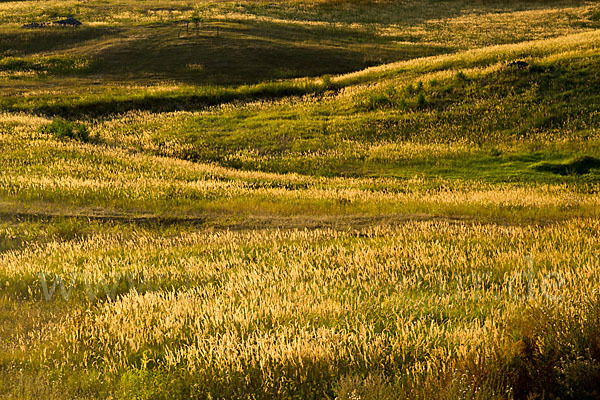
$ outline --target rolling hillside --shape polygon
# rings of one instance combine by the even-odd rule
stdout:
[[[600,370],[598,276],[600,272],[600,9],[595,2],[537,1],[479,2],[443,1],[200,2],[52,1],[0,2],[0,339],[0,398],[100,398],[145,399],[213,398],[464,399],[598,398]],[[23,30],[21,24],[51,20],[73,14],[85,23],[82,28]]]

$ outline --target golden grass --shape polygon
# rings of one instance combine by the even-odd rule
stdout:
[[[217,166],[131,152],[110,146],[67,142],[52,139],[36,131],[27,131],[21,136],[12,131],[0,136],[0,145],[3,149],[0,176],[2,196],[27,202],[46,201],[76,205],[124,207],[129,203],[133,210],[144,211],[144,203],[149,212],[162,212],[163,208],[182,206],[196,216],[207,210],[231,211],[246,214],[260,213],[260,208],[267,202],[273,207],[267,213],[295,213],[294,204],[314,205],[313,212],[342,212],[392,213],[413,212],[420,210],[449,210],[456,208],[481,210],[518,209],[550,209],[589,213],[593,213],[600,205],[600,198],[594,194],[573,192],[568,184],[504,185],[436,180],[436,188],[427,186],[428,179],[417,176],[413,179],[400,181],[388,178],[323,178],[289,174],[243,171]],[[431,152],[432,146],[408,146],[408,152]],[[444,146],[438,146],[440,152],[448,151]],[[387,158],[394,157],[394,153],[387,153]],[[245,201],[247,206],[238,208]],[[319,204],[326,206],[319,211]]]
[[[402,18],[397,14],[415,2],[322,1],[304,2],[217,4],[204,14],[217,24],[233,20],[247,28],[256,24],[301,29],[318,36],[326,32],[346,32],[379,44],[447,46],[468,51],[389,64],[331,78],[334,84],[350,85],[337,93],[222,105],[196,112],[132,112],[84,122],[92,134],[89,143],[58,139],[40,129],[52,119],[24,113],[0,113],[0,368],[0,397],[51,397],[108,398],[182,397],[219,398],[396,398],[513,398],[518,363],[553,354],[546,338],[562,340],[565,359],[581,337],[582,354],[595,345],[582,326],[598,326],[588,306],[600,288],[600,199],[596,175],[523,181],[471,179],[470,171],[442,176],[418,170],[418,166],[443,167],[445,162],[476,159],[486,152],[510,152],[516,144],[506,140],[493,149],[475,147],[467,140],[435,141],[436,126],[422,128],[423,140],[353,139],[343,131],[367,119],[384,121],[388,109],[354,113],[362,96],[390,86],[452,79],[460,70],[469,78],[485,78],[499,72],[507,60],[522,59],[544,65],[599,54],[600,33],[592,29],[595,4],[529,5],[522,11],[481,8],[456,1],[445,11],[434,1]],[[55,2],[0,2],[0,19],[8,33],[26,19],[44,19],[80,11],[94,27],[107,26],[123,29],[150,29],[191,17],[195,9],[184,2],[106,3]],[[339,166],[353,159],[403,168],[416,164],[414,176],[367,170],[361,177],[267,172],[271,166],[299,160],[316,169],[327,160]],[[597,147],[598,129],[589,125],[586,140],[578,139],[582,130],[547,132],[518,144],[529,151]],[[60,104],[61,88],[43,77],[20,71],[2,74],[3,83],[19,78],[19,96],[32,101],[45,96]],[[116,96],[166,96],[193,88],[176,82],[123,82],[99,89]],[[199,148],[209,148],[211,137],[257,140],[218,159],[223,164],[191,161]],[[307,124],[306,133],[335,144],[305,151],[272,143],[305,139],[293,135],[296,121]],[[63,81],[76,101],[93,98],[97,91],[73,85],[88,78],[74,77]],[[73,290],[67,299],[59,286],[46,303],[40,272],[50,285],[59,276]],[[94,39],[80,52],[104,50],[110,38]],[[494,103],[497,115],[510,111],[510,97]],[[205,63],[185,61],[187,72],[204,72]],[[548,319],[549,337],[533,331]],[[348,222],[329,229],[322,227],[339,218]],[[289,38],[269,38],[269,43],[286,44]],[[542,322],[525,320],[533,309]],[[322,83],[329,78],[307,78],[301,82]],[[366,13],[359,24],[351,17],[362,10]],[[335,44],[337,39],[319,39],[319,43]],[[332,131],[318,136],[332,120]],[[347,163],[350,176],[355,164]],[[278,124],[290,129],[282,134]]]
[[[397,73],[401,71],[436,71],[453,67],[470,68],[482,65],[486,66],[504,62],[518,58],[539,57],[560,57],[560,54],[573,54],[574,51],[581,52],[591,51],[596,52],[599,46],[600,33],[597,29],[587,32],[573,34],[550,39],[536,40],[520,43],[489,46],[482,48],[469,50],[455,54],[444,55],[420,58],[368,68],[364,70],[331,78],[335,81],[342,82],[370,76],[377,77],[383,73]]]
[[[156,291],[127,293],[115,301],[101,301],[85,313],[55,323],[36,346],[48,346],[41,363],[67,369],[96,368],[116,375],[132,368],[168,370],[184,369],[208,388],[224,386],[241,376],[255,376],[256,389],[275,395],[283,378],[330,386],[342,372],[385,371],[399,377],[442,376],[459,361],[496,346],[517,353],[520,345],[506,336],[508,322],[528,307],[557,306],[569,313],[575,312],[580,298],[594,291],[600,269],[598,220],[575,220],[558,225],[536,226],[465,225],[445,222],[411,222],[395,227],[374,227],[353,232],[326,230],[271,230],[240,232],[192,232],[166,238],[142,230],[132,237],[102,234],[69,243],[55,243],[1,255],[1,275],[10,281],[29,280],[39,271],[99,279],[113,277],[126,273],[154,281]],[[41,296],[38,282],[31,281],[31,292]]]

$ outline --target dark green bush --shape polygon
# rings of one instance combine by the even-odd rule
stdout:
[[[589,173],[591,169],[600,169],[600,159],[589,156],[582,156],[569,161],[561,163],[555,163],[543,162],[534,166],[534,169],[541,172],[549,172],[561,175],[579,175]]]
[[[418,108],[422,108],[426,106],[426,100],[425,96],[422,91],[421,93],[418,94],[417,99],[417,106]]]
[[[65,120],[61,118],[54,119],[54,121],[42,128],[42,131],[47,134],[50,134],[57,138],[62,139],[71,139],[80,141],[85,142],[89,141],[89,133],[87,127],[83,124]]]

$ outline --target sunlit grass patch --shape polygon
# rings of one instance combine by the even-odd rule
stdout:
[[[87,57],[50,56],[46,57],[5,57],[0,60],[0,72],[8,76],[13,73],[26,72],[43,75],[48,74],[52,74],[56,75],[61,74],[81,73],[92,68],[93,63]]]
[[[535,386],[521,387],[513,374],[520,371],[520,362],[544,362],[537,358],[528,358],[523,342],[544,340],[545,330],[554,325],[524,319],[516,326],[522,312],[538,312],[560,302],[563,312],[575,312],[580,297],[598,277],[597,224],[594,220],[577,220],[558,225],[536,226],[469,225],[445,222],[411,222],[393,227],[372,227],[350,232],[333,230],[253,230],[242,232],[187,232],[167,237],[141,228],[127,237],[117,232],[93,235],[88,238],[0,255],[3,280],[30,285],[21,289],[26,296],[43,296],[37,272],[57,273],[78,279],[107,279],[126,273],[154,278],[152,289],[118,291],[113,299],[99,297],[90,304],[83,284],[75,286],[71,299],[64,300],[58,288],[49,304],[89,304],[89,311],[58,321],[39,342],[45,352],[33,353],[30,360],[77,375],[86,369],[88,374],[105,373],[104,385],[134,384],[134,377],[153,390],[177,391],[181,387],[199,394],[234,394],[241,390],[271,396],[289,396],[307,390],[327,395],[338,389],[343,376],[381,375],[381,383],[420,399],[426,386],[447,381],[449,390],[464,390],[471,385],[498,394],[513,390],[544,390]],[[278,386],[279,381],[298,378],[298,386]],[[157,388],[157,376],[171,376],[169,383]],[[455,380],[456,374],[464,374],[464,381]],[[342,387],[352,389],[351,381]]]
[[[468,399],[598,398],[598,315],[600,184],[599,87],[600,51],[594,3],[555,1],[511,2],[323,0],[312,1],[188,3],[177,0],[134,2],[0,2],[1,55],[0,148],[0,398],[207,398]],[[85,23],[81,29],[21,29],[21,23],[49,21],[71,15]]]

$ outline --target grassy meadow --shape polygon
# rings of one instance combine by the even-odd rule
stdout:
[[[600,394],[600,4],[593,1],[539,0],[380,0],[203,1],[45,0],[0,2],[0,399],[424,399],[597,399]],[[22,24],[49,22],[70,16],[80,19],[84,26],[23,29]]]

